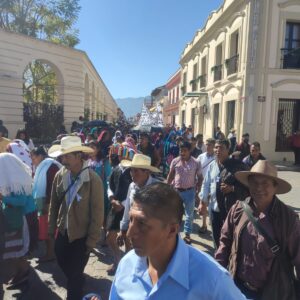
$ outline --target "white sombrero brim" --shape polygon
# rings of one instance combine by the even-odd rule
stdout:
[[[273,180],[277,183],[277,189],[276,194],[283,194],[287,193],[291,190],[292,186],[286,181],[280,178],[269,175],[266,175],[262,173],[257,172],[245,171],[241,171],[236,173],[235,174],[236,179],[244,185],[248,187],[249,187],[248,179],[250,175],[258,175],[267,177]]]
[[[59,157],[59,156],[74,152],[92,153],[95,151],[91,148],[86,146],[80,146],[72,147],[68,149],[63,149],[62,150],[61,145],[53,145],[48,151],[48,155],[51,157]]]
[[[120,164],[121,164],[121,166],[129,168],[134,168],[145,169],[149,170],[154,173],[158,173],[161,171],[157,168],[152,166],[146,165],[136,165],[131,162],[133,161],[127,160],[122,160]]]
[[[52,145],[48,150],[48,156],[52,157],[56,157],[57,156],[52,156],[55,152],[60,151],[61,147],[60,145]]]

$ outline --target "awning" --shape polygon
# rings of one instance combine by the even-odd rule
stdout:
[[[203,96],[208,96],[208,93],[204,92],[189,92],[185,94],[184,97],[185,98],[191,98],[196,97],[194,98],[198,97]]]

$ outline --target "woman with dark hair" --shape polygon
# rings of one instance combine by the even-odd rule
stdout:
[[[106,175],[106,182],[103,181],[105,190],[105,194],[107,190],[107,185],[108,185],[107,181],[111,174],[112,170],[111,163],[110,165],[109,158],[110,146],[112,145],[111,132],[107,130],[102,130],[97,140],[98,143],[101,148],[102,156],[102,160],[104,167],[104,172]],[[105,196],[105,204],[107,200],[108,201],[106,194]]]
[[[152,145],[150,137],[148,133],[142,132],[140,135],[140,142],[137,146],[137,150],[141,152],[141,153],[150,157],[151,159],[151,165],[157,167],[159,167],[161,160],[159,156],[158,158],[158,154],[155,150],[155,147]]]
[[[109,153],[109,148],[112,143],[111,138],[110,132],[107,130],[103,130],[100,134],[97,140],[97,141],[101,146],[102,152],[105,158],[106,157],[107,157]]]
[[[176,132],[175,131],[171,131],[164,141],[163,156],[163,175],[165,176],[168,174],[170,165],[173,159],[179,155],[179,148],[175,140],[176,136]]]
[[[46,245],[46,255],[38,260],[41,262],[47,262],[55,259],[54,250],[53,240],[48,238],[48,214],[51,195],[52,186],[54,178],[57,172],[58,172],[62,165],[58,162],[53,159],[48,157],[47,153],[43,146],[32,149],[31,154],[32,162],[36,170],[34,177],[33,188],[33,197],[35,201],[38,212],[39,228],[39,240],[45,241]]]
[[[18,129],[15,139],[21,140],[25,142],[25,143],[28,147],[30,151],[34,149],[34,145],[32,140],[30,138],[28,133],[25,128],[20,128],[22,129]]]
[[[87,145],[95,151],[89,155],[88,163],[89,167],[93,170],[100,176],[102,180],[104,179],[103,174],[104,174],[103,161],[103,155],[101,149],[102,151],[100,144],[93,140],[91,140]]]

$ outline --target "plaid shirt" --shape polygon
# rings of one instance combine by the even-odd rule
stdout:
[[[175,171],[175,176],[172,185],[176,188],[180,188],[185,189],[193,187],[195,187],[197,180],[202,174],[202,172],[201,163],[191,156],[189,160],[187,161],[182,160],[180,156],[173,160],[170,167],[170,171]]]

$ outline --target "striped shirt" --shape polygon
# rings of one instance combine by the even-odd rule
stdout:
[[[175,176],[172,185],[176,188],[186,189],[188,188],[195,187],[198,178],[202,175],[201,164],[201,163],[191,156],[189,160],[187,161],[182,160],[180,156],[172,160],[170,168],[170,172],[175,171]]]

